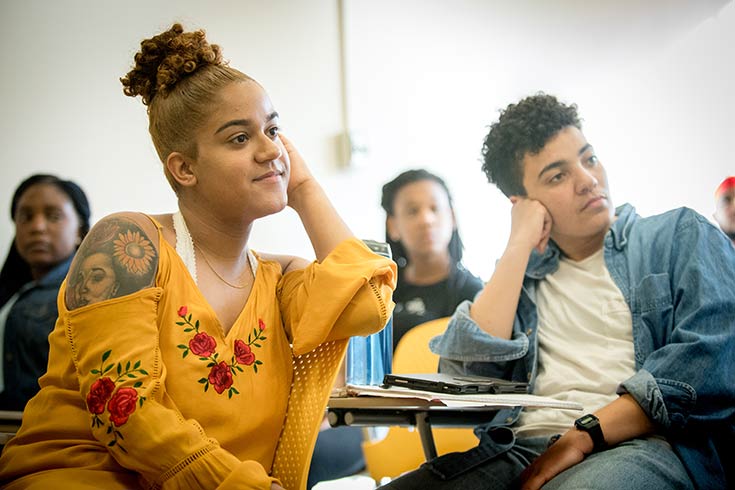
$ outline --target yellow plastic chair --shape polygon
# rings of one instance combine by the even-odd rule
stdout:
[[[425,458],[418,431],[402,427],[390,427],[386,438],[374,442],[368,441],[363,443],[363,450],[367,469],[373,479],[378,482],[384,477],[395,478],[406,472],[417,468],[424,462]],[[437,372],[439,357],[430,351],[428,345],[430,339],[444,332],[450,317],[445,317],[418,325],[407,332],[401,339],[395,349],[393,359],[393,372],[401,374]],[[438,456],[455,451],[464,451],[476,446],[478,441],[471,428],[432,428]]]
[[[278,478],[287,490],[305,490],[311,458],[332,388],[346,351],[348,339],[321,343],[315,350],[294,358],[294,375],[284,428],[277,447],[272,470],[272,475]]]

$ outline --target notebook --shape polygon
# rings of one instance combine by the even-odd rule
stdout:
[[[439,393],[460,394],[498,394],[527,393],[527,382],[515,382],[494,378],[475,376],[452,375],[443,373],[419,373],[417,374],[385,374],[383,382],[384,386],[393,386]]]

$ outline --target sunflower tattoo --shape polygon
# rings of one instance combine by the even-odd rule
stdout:
[[[137,231],[126,230],[128,232],[118,234],[118,238],[114,242],[114,256],[131,274],[142,275],[150,271],[151,267],[151,263],[155,253],[150,241],[145,238]]]

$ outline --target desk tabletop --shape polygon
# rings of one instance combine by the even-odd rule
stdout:
[[[418,411],[429,411],[433,412],[440,411],[471,412],[496,412],[501,406],[475,404],[467,404],[469,405],[446,403],[439,399],[429,400],[421,398],[402,397],[372,396],[336,396],[330,397],[328,404],[329,409],[355,410],[360,409],[377,409],[388,410],[397,409],[409,411],[413,410]]]
[[[429,407],[440,407],[447,408],[444,404],[436,400],[428,400],[420,398],[396,397],[360,396],[334,396],[329,399],[328,408],[343,409],[370,408],[382,408],[387,409],[398,408],[411,409],[409,408],[425,409]]]
[[[435,400],[430,401],[421,398],[357,396],[333,397],[329,399],[327,418],[332,427],[345,425],[356,426],[416,426],[419,419],[423,419],[436,427],[470,427],[489,422],[496,414],[498,407],[479,406],[463,407],[446,406],[442,402]]]
[[[16,421],[20,422],[22,419],[23,411],[14,411],[0,410],[0,420],[5,421]]]
[[[20,427],[22,419],[23,412],[19,411],[12,411],[0,410],[0,447],[7,443],[15,434]]]

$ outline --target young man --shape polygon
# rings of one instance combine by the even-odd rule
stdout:
[[[473,303],[460,304],[445,334],[432,340],[431,349],[441,356],[440,370],[452,373],[486,375],[530,382],[531,393],[581,402],[585,415],[571,411],[544,409],[523,411],[519,408],[500,410],[492,422],[476,429],[480,444],[468,452],[443,455],[385,486],[397,489],[538,489],[693,489],[727,489],[726,471],[733,469],[732,450],[735,432],[735,257],[726,238],[703,217],[685,208],[648,218],[640,218],[629,204],[614,209],[604,167],[583,135],[575,105],[564,105],[554,97],[542,94],[529,97],[507,108],[485,137],[483,171],[513,202],[510,239],[491,279]]]
[[[726,178],[718,187],[715,193],[716,207],[714,217],[722,230],[730,239],[735,247],[735,176],[731,176]]]

